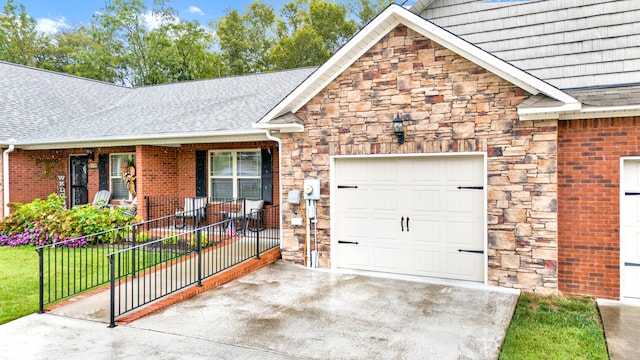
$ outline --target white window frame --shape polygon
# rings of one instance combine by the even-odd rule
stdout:
[[[112,199],[117,200],[132,200],[132,196],[129,192],[127,198],[121,198],[115,197],[113,186],[113,181],[118,181],[122,182],[122,174],[118,173],[118,175],[113,175],[112,168],[115,164],[113,157],[116,156],[127,156],[129,160],[133,160],[134,164],[136,160],[136,152],[128,152],[126,153],[110,153],[109,156],[109,188],[112,195]]]
[[[238,176],[238,153],[245,152],[251,152],[256,154],[260,162],[261,162],[261,149],[237,149],[233,150],[210,150],[207,158],[208,174],[207,178],[208,184],[207,183],[209,197],[213,199],[213,192],[212,179],[231,179],[233,191],[232,198],[234,199],[238,199],[239,192],[238,185],[238,179],[256,179],[260,181],[260,190],[262,187],[262,174],[261,163],[258,169],[258,175],[252,176],[242,175],[244,176]],[[231,153],[232,157],[232,174],[228,176],[213,176],[212,156],[217,153]],[[262,194],[260,194],[260,199],[262,199]]]

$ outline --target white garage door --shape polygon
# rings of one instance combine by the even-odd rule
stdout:
[[[454,156],[383,158],[342,158],[335,161],[335,182],[332,189],[335,196],[336,251],[334,260],[338,268],[343,268],[476,281],[484,281],[484,243],[484,157],[459,155]]]
[[[640,161],[636,160],[625,160],[623,170],[623,197],[620,210],[621,212],[621,251],[622,267],[621,272],[622,280],[622,296],[630,298],[640,298]]]

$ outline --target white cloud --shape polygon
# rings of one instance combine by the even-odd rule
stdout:
[[[175,16],[167,17],[162,17],[157,15],[150,11],[142,15],[142,20],[145,25],[149,30],[153,30],[158,28],[163,25],[168,24],[174,24],[179,22],[179,18]]]
[[[195,14],[199,15],[204,16],[205,14],[201,9],[195,6],[189,6],[188,10],[186,11],[189,13]]]
[[[36,29],[39,32],[46,34],[53,34],[59,31],[71,27],[66,22],[66,20],[63,16],[55,20],[47,18],[42,18],[37,20]]]

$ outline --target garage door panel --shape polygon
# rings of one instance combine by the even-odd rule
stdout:
[[[409,209],[413,211],[426,212],[439,212],[441,209],[441,195],[439,190],[433,189],[435,190],[418,190],[410,191],[408,196],[411,200],[411,209]]]
[[[469,253],[451,252],[446,255],[447,262],[446,269],[449,278],[455,278],[465,280],[478,281],[482,281],[483,274],[476,269],[483,266],[483,257],[479,254]]]
[[[415,250],[412,253],[412,261],[414,268],[416,272],[422,275],[431,276],[436,276],[442,272],[442,255],[439,251]]]
[[[621,201],[620,208],[621,228],[620,243],[622,266],[621,266],[622,296],[633,298],[640,298],[640,161],[636,160],[625,160],[623,163],[622,179],[624,188],[622,190],[623,197]]]
[[[624,285],[623,292],[626,297],[640,298],[640,287],[636,284],[640,284],[640,267],[632,266],[625,266],[623,282]]]
[[[483,194],[481,190],[448,190],[443,194],[447,200],[445,209],[448,214],[454,213],[465,214],[477,214],[478,208],[481,205]]]
[[[407,234],[410,241],[421,243],[438,243],[442,241],[443,237],[441,222],[437,220],[431,220],[420,218],[410,218],[410,230]]]
[[[371,251],[372,256],[371,263],[372,268],[378,269],[382,271],[394,272],[399,269],[400,251],[399,249],[391,247],[374,247]]]
[[[368,194],[371,200],[371,210],[398,210],[399,206],[399,194],[398,190],[392,189],[382,189],[378,188],[376,189],[372,189]]]
[[[482,186],[484,182],[484,165],[482,156],[459,156],[426,157],[369,158],[341,160],[337,158],[335,170],[339,185],[355,186],[351,188],[334,189],[336,196],[336,230],[339,240],[348,239],[359,244],[337,244],[336,267],[478,281],[483,281],[485,254],[459,254],[458,249],[484,250],[484,216],[486,208],[483,189],[458,189],[458,186]],[[363,178],[362,174],[367,174],[366,182],[345,182],[345,179]],[[343,174],[351,172],[359,172],[360,176]],[[406,221],[410,217],[408,232]]]

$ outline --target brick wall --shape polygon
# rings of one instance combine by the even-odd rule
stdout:
[[[594,296],[615,299],[619,299],[620,277],[619,269],[620,259],[619,207],[620,185],[620,158],[624,156],[640,156],[640,118],[617,118],[610,119],[560,121],[558,135],[558,177],[559,261],[558,270],[559,288],[563,293],[574,294],[588,294]]]
[[[321,177],[322,194],[318,206],[318,236],[321,267],[330,267],[330,162],[331,155],[357,155],[462,152],[486,152],[488,156],[488,279],[490,284],[554,294],[557,290],[556,146],[557,121],[519,122],[516,108],[529,94],[435,43],[404,27],[397,27],[298,111],[297,115],[304,120],[305,133],[282,134],[282,177],[283,193],[302,188],[304,178]],[[287,262],[303,263],[304,229],[290,227],[290,219],[296,207],[285,204],[282,211],[284,219],[282,254]],[[406,143],[399,146],[393,133],[391,122],[398,112],[403,115],[406,127]]]

